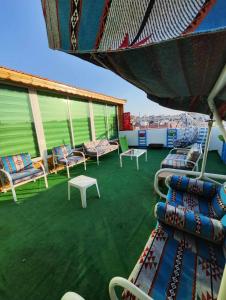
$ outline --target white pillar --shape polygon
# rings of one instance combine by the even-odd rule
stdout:
[[[37,139],[39,150],[40,155],[43,160],[45,167],[46,171],[48,172],[47,152],[47,150],[44,132],[41,115],[38,99],[38,96],[36,90],[32,89],[29,89],[29,97],[33,119],[35,127]]]
[[[108,107],[106,103],[105,108],[105,113],[106,121],[107,135],[107,136],[108,141],[110,136],[109,133],[109,120],[108,116],[109,118],[108,113]]]
[[[93,105],[92,101],[89,101],[89,111],[90,121],[91,131],[92,141],[95,141],[96,139],[95,129],[94,118],[93,109]]]
[[[119,107],[117,104],[116,109],[116,114],[117,122],[117,126],[118,138],[119,136],[119,132],[120,128],[119,121]]]
[[[68,96],[67,98],[67,102],[68,112],[68,117],[70,130],[70,134],[72,146],[73,149],[75,146],[75,142],[74,135],[73,126],[71,112],[71,107],[70,103],[72,102],[69,102],[74,100],[70,100]]]

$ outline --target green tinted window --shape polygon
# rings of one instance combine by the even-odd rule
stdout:
[[[74,135],[75,145],[80,145],[83,143],[91,140],[90,120],[89,115],[89,103],[84,101],[75,100],[71,100],[70,102],[71,114],[73,130]]]
[[[108,114],[108,125],[109,139],[113,139],[118,137],[118,133],[117,116],[117,107],[115,106],[109,106],[108,104],[107,108]]]
[[[44,131],[46,141],[47,149],[50,150],[54,147],[64,144],[71,144],[70,135],[69,125],[68,114],[67,100],[63,97],[58,95],[54,95],[39,93],[38,96]]]
[[[106,109],[106,105],[105,104],[93,103],[94,124],[95,128],[96,140],[101,139],[108,138],[107,129]]]
[[[29,100],[28,92],[26,89],[16,88],[13,87],[0,85],[0,156],[16,154],[26,152],[30,153],[32,157],[38,156],[38,149],[37,142]]]

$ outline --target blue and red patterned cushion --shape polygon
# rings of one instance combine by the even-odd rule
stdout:
[[[167,179],[170,188],[167,195],[167,204],[158,204],[159,208],[158,209],[160,214],[159,219],[164,222],[165,221],[168,225],[175,226],[179,225],[173,220],[181,215],[181,219],[184,220],[184,225],[181,229],[189,232],[195,234],[199,225],[201,237],[215,241],[222,240],[223,238],[221,231],[224,233],[224,226],[222,217],[225,215],[226,209],[226,201],[225,197],[226,191],[226,186],[218,187],[214,184],[210,182],[189,178],[185,176],[181,176],[173,175]],[[166,219],[163,216],[163,208],[165,209]],[[169,217],[171,211],[172,217],[172,221]],[[219,232],[219,235],[215,234],[215,232]]]
[[[157,228],[153,231],[142,253],[129,278],[130,281],[151,297],[158,300],[173,299],[189,300],[194,299],[217,299],[220,284],[225,264],[225,258],[223,248],[217,244],[212,243],[185,232],[163,224],[158,224]],[[129,291],[125,290],[123,294],[123,300],[129,300],[136,299]]]
[[[71,166],[76,164],[82,160],[83,160],[85,159],[81,156],[70,156],[70,157],[58,159],[58,162],[63,164],[67,164],[67,165]]]
[[[218,218],[222,218],[225,215],[226,211],[226,183],[225,183],[218,189],[218,193],[215,196],[212,201],[212,206],[215,213],[218,217]]]
[[[174,175],[169,177],[167,182],[172,189],[175,190],[182,192],[185,192],[199,196],[204,197],[207,199],[212,199],[216,193],[217,191],[216,185],[210,182],[198,180],[197,179],[189,178],[185,176],[180,176]]]
[[[180,207],[176,207],[166,203],[160,202],[156,204],[155,211],[156,216],[158,220],[164,223],[177,228],[184,231],[195,235],[208,240],[215,243],[221,243],[224,238],[224,228],[222,224],[219,220],[202,215],[203,214],[193,212],[192,210]]]
[[[72,154],[72,150],[70,145],[60,145],[62,146],[54,147],[52,150],[54,155],[55,154],[57,156],[57,160],[63,159],[66,158]]]
[[[15,173],[32,168],[33,166],[33,162],[32,162],[30,154],[26,153],[22,153],[22,154],[8,156],[4,156],[0,158],[0,163],[4,170],[11,174]]]
[[[30,168],[25,170],[24,170],[17,173],[12,173],[11,176],[12,180],[14,185],[31,179],[34,179],[43,175],[44,175],[44,173],[42,169]]]

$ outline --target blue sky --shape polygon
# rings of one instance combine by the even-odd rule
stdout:
[[[0,57],[0,65],[25,72],[66,83],[79,87],[107,94],[113,96],[127,99],[128,102],[124,110],[132,113],[151,114],[175,113],[175,111],[164,108],[155,103],[148,100],[145,93],[109,71],[86,62],[67,54],[49,49],[48,44],[44,20],[41,8],[41,0],[18,0],[16,1],[1,1],[0,20],[0,34],[1,38]]]

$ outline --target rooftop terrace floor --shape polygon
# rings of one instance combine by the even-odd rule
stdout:
[[[159,168],[161,160],[166,156],[169,150],[149,150],[148,155],[148,162],[144,162],[144,157],[140,157],[140,171],[136,171],[135,160],[126,159],[122,169],[119,165],[119,160],[116,153],[110,154],[101,158],[99,168],[94,161],[89,161],[87,171],[80,165],[71,170],[71,178],[82,174],[97,178],[102,198],[97,197],[95,186],[87,189],[87,209],[81,208],[80,192],[76,188],[71,188],[71,201],[67,200],[67,184],[66,170],[48,176],[49,188],[45,190],[43,179],[16,189],[20,205],[13,203],[10,192],[0,195],[0,276],[0,300],[20,300],[25,299],[40,300],[57,300],[67,291],[78,291],[86,300],[108,299],[108,285],[111,278],[115,276],[121,276],[127,278],[132,270],[156,222],[153,213],[153,208],[158,198],[154,193],[153,186],[154,175]],[[211,152],[208,158],[207,171],[217,173],[226,174],[226,168],[220,160],[216,152]]]

